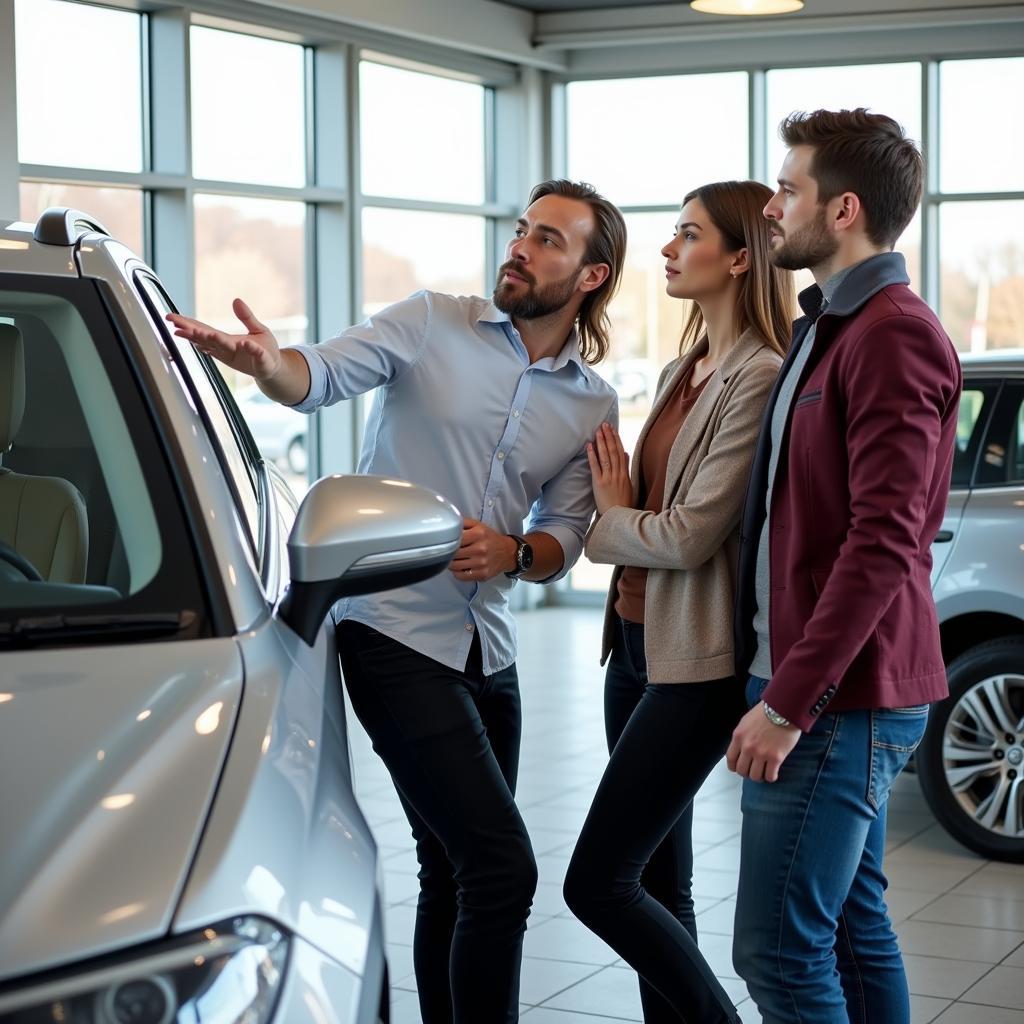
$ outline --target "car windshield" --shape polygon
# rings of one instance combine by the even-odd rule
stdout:
[[[139,384],[93,282],[0,274],[0,645],[82,642],[119,633],[140,639],[204,633],[204,601],[180,500]]]

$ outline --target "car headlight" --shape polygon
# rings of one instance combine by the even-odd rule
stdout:
[[[0,993],[0,1021],[4,1024],[206,1024],[263,1024],[270,1019],[283,981],[289,946],[288,936],[277,926],[260,918],[242,917],[149,948],[105,958],[91,967]]]

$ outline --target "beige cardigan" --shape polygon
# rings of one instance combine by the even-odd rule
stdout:
[[[616,564],[606,604],[601,664],[608,658],[615,637],[617,584],[624,564],[648,568],[645,602],[645,650],[650,683],[698,682],[733,675],[733,612],[740,513],[762,415],[782,360],[761,338],[748,329],[711,376],[680,429],[669,455],[662,512],[658,513],[617,506],[598,516],[587,534],[585,553],[594,562]],[[662,371],[655,402],[636,445],[639,451],[652,424],[680,380],[708,349],[704,339]],[[634,505],[638,500],[639,460],[634,453],[631,465]]]

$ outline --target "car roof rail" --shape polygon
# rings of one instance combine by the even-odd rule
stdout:
[[[51,207],[42,213],[37,221],[33,234],[34,240],[44,244],[66,246],[73,245],[82,235],[93,232],[110,234],[98,220],[77,209],[64,207]]]

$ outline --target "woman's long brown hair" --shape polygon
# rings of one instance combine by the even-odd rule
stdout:
[[[791,339],[792,324],[796,313],[795,289],[791,272],[776,267],[770,260],[770,235],[769,224],[762,212],[773,193],[767,186],[755,181],[724,181],[705,185],[685,195],[683,205],[695,199],[702,203],[711,220],[721,233],[725,250],[732,253],[746,247],[748,251],[748,269],[740,278],[737,317],[739,334],[752,327],[779,355],[785,355]],[[694,302],[684,325],[680,343],[681,353],[693,345],[705,332],[706,326],[699,305]]]

